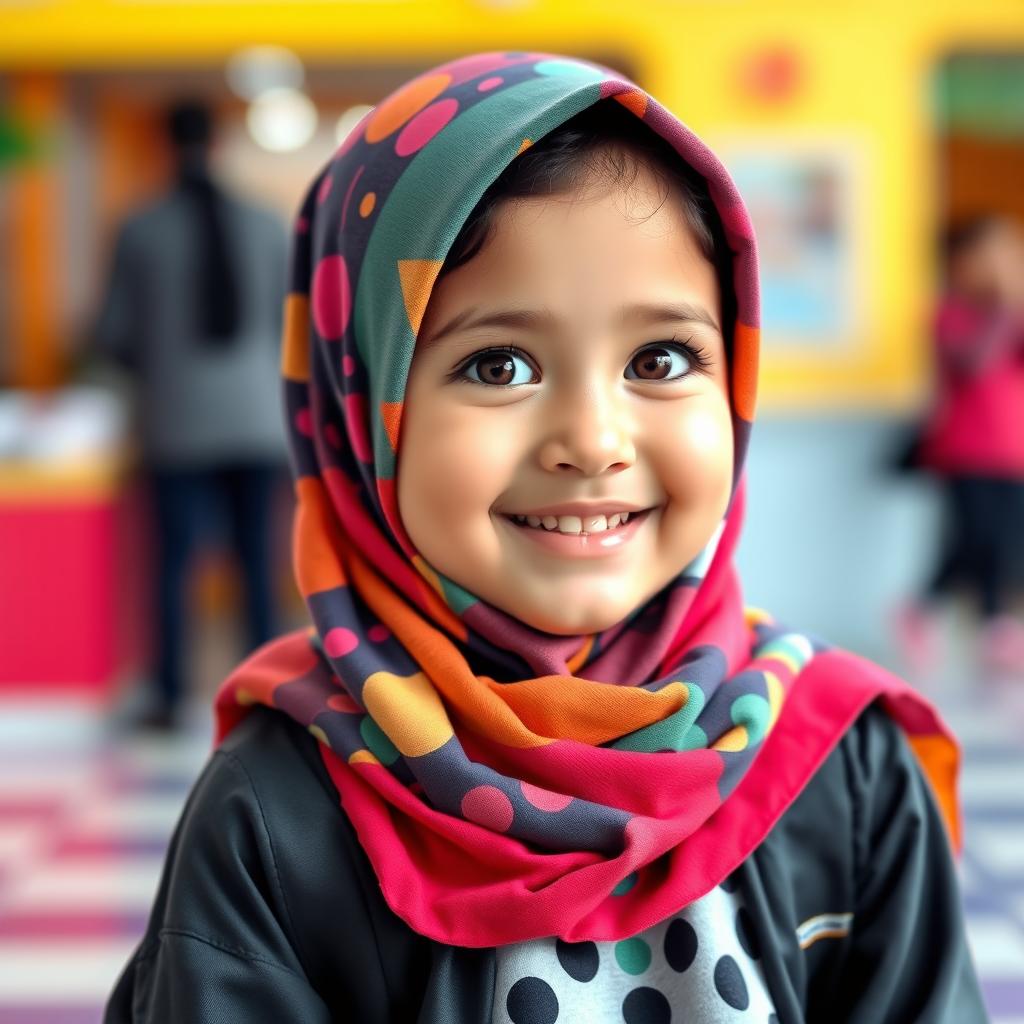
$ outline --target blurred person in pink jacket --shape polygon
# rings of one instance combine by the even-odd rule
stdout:
[[[1024,567],[1024,233],[1014,221],[1000,214],[976,216],[952,227],[946,238],[946,284],[933,321],[937,382],[935,399],[923,427],[915,461],[943,478],[947,510],[947,536],[932,577],[918,601],[904,609],[899,626],[908,658],[920,669],[929,666],[935,647],[933,608],[937,600],[956,588],[965,588],[976,601],[981,620],[979,636],[983,665],[991,671],[1024,671],[1024,621],[1012,612],[1012,600]]]

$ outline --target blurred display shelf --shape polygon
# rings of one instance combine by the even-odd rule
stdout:
[[[118,395],[95,388],[71,388],[43,395],[21,392],[0,392],[0,691],[37,694],[72,691],[98,699],[110,694],[119,676],[136,664],[144,647],[146,544],[142,494],[132,472],[134,457],[127,435],[127,413]]]

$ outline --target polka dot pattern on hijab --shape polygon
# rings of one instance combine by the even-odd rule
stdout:
[[[216,699],[218,743],[255,702],[275,708],[309,728],[391,909],[419,933],[454,945],[478,948],[556,935],[568,941],[613,941],[637,934],[704,895],[748,856],[866,704],[883,692],[950,793],[950,750],[932,709],[897,680],[744,608],[733,562],[743,515],[742,465],[753,418],[759,335],[757,269],[753,233],[742,201],[722,164],[684,124],[635,84],[607,67],[550,54],[497,52],[461,58],[420,74],[368,112],[311,184],[296,222],[282,349],[282,372],[297,503],[294,537],[294,572],[313,624],[264,647],[227,679]],[[598,634],[570,637],[541,633],[469,592],[428,564],[409,541],[397,512],[395,479],[406,381],[423,315],[444,256],[487,187],[523,149],[583,110],[619,104],[668,142],[705,179],[731,253],[735,308],[729,373],[737,481],[724,523],[697,559],[627,619]]]

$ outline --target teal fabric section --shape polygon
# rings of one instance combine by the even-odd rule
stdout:
[[[689,695],[687,703],[671,716],[619,739],[607,746],[616,749],[639,751],[674,750],[681,751],[697,749],[707,746],[707,737],[704,730],[694,723],[706,703],[703,692],[697,685],[686,684]]]
[[[731,716],[735,725],[746,727],[748,734],[748,744],[753,745],[761,742],[766,732],[770,709],[767,699],[757,694],[750,693],[737,698],[731,706]]]
[[[441,585],[445,602],[456,614],[461,616],[467,609],[478,602],[478,598],[470,592],[444,575],[437,573],[438,578]]]
[[[360,724],[360,732],[369,750],[385,765],[391,765],[399,759],[400,752],[370,715],[365,715]]]
[[[783,635],[772,640],[757,650],[757,656],[763,658],[778,656],[790,658],[798,665],[803,666],[809,659],[810,652],[805,638],[798,636],[794,638],[789,635]]]

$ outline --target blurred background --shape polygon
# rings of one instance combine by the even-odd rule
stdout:
[[[1017,576],[1005,577],[993,606],[976,537],[959,544],[951,478],[998,478],[1010,501],[983,514],[980,533],[1009,537],[996,562],[1019,560],[1024,472],[1021,370],[1024,196],[1024,15],[1018,2],[686,2],[633,5],[565,0],[369,0],[347,3],[8,0],[0,6],[0,1022],[91,1022],[143,928],[167,837],[210,744],[210,699],[219,681],[273,623],[274,632],[305,621],[288,565],[290,495],[281,451],[225,451],[219,463],[201,465],[158,439],[190,424],[152,423],[151,297],[124,275],[125,252],[162,228],[153,211],[178,188],[261,232],[270,261],[309,181],[368,108],[421,70],[473,50],[520,49],[573,53],[621,69],[676,113],[722,156],[750,205],[761,248],[765,335],[760,406],[749,466],[749,506],[740,562],[748,601],[910,676],[944,709],[964,743],[967,851],[961,867],[973,945],[995,1021],[1024,1023],[1024,702]],[[271,263],[235,278],[240,343],[225,349],[259,375],[277,359]],[[958,463],[933,437],[935,419],[950,403],[960,355],[979,342],[966,376],[988,388],[975,404],[1009,408]],[[211,114],[210,146],[168,135],[167,108],[185,98]],[[266,521],[247,542],[235,513],[257,462]],[[158,625],[174,613],[186,642],[181,666],[160,664]],[[978,316],[958,334],[936,327],[951,289]],[[169,717],[154,679],[176,671],[182,682]],[[150,586],[157,569],[175,577],[178,597]],[[967,247],[944,247],[950,228],[967,226]],[[172,522],[159,495],[185,495]],[[958,568],[938,585],[944,551]],[[251,606],[257,572],[265,608]],[[1002,430],[999,459],[984,446]]]

